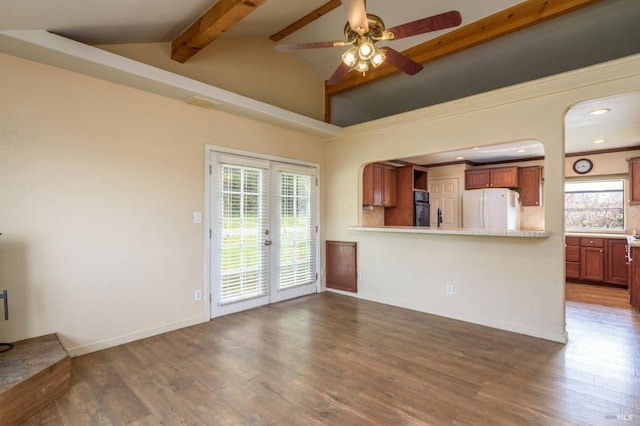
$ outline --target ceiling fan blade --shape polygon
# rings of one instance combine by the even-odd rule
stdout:
[[[368,20],[364,0],[343,0],[342,2],[344,6],[349,24],[353,31],[361,35],[366,34],[369,30]]]
[[[351,70],[351,67],[342,62],[340,64],[326,83],[326,85],[330,86],[335,85],[341,82],[346,74]]]
[[[286,51],[307,49],[324,48],[342,46],[348,45],[349,43],[342,41],[322,41],[318,42],[306,42],[302,43],[282,44],[276,45],[275,48],[276,51]]]
[[[386,46],[381,48],[385,53],[386,57],[386,61],[393,65],[397,68],[409,75],[413,75],[422,70],[423,66],[399,52],[389,47]]]
[[[461,14],[457,11],[451,11],[421,19],[390,28],[386,29],[384,33],[393,33],[394,35],[392,39],[394,40],[444,29],[459,26],[462,21]]]

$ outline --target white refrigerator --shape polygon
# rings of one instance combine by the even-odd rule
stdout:
[[[519,229],[520,213],[520,209],[519,194],[515,191],[504,188],[490,188],[486,189],[467,190],[463,192],[463,227],[502,231]]]

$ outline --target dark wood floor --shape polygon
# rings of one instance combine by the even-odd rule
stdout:
[[[28,424],[92,425],[97,424],[205,424],[209,425],[268,424],[471,424],[511,425],[522,424],[640,424],[640,314],[624,304],[624,290],[570,284],[568,288],[567,318],[570,341],[565,345],[328,293],[315,295],[217,319],[211,322],[72,359],[72,390],[29,420]]]

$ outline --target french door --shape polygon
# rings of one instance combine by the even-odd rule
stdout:
[[[313,167],[219,152],[211,152],[210,198],[211,260],[211,316],[215,317],[311,293],[317,292],[317,258],[318,254],[317,225],[317,169]]]

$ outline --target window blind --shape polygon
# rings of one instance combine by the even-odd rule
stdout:
[[[317,237],[315,197],[315,169],[307,172],[280,170],[279,175],[278,205],[279,209],[279,246],[280,274],[278,282],[280,290],[313,283],[316,279],[316,257]]]
[[[221,175],[219,180],[221,200],[219,216],[220,248],[220,289],[219,304],[223,305],[248,299],[265,296],[268,291],[269,264],[268,249],[264,243],[269,224],[269,215],[267,198],[268,190],[268,169],[259,167],[255,164],[246,165],[228,163],[229,157],[223,157],[219,168]]]

